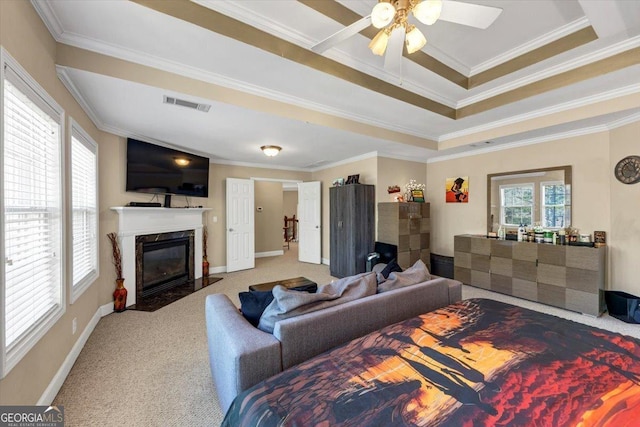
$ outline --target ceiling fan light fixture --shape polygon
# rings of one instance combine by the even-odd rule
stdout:
[[[380,29],[388,25],[393,21],[396,11],[393,5],[387,1],[383,0],[376,4],[373,9],[371,15],[371,22],[374,27]]]
[[[375,55],[382,56],[384,55],[389,39],[389,32],[385,29],[381,29],[378,33],[372,40],[369,44],[369,48]]]
[[[405,40],[407,51],[410,55],[411,54],[423,48],[427,42],[426,38],[420,30],[416,26],[411,25],[408,29],[406,35]]]
[[[270,145],[264,145],[266,146],[261,146],[261,149],[266,156],[271,157],[278,155],[282,148],[280,146]]]
[[[427,25],[432,25],[437,21],[441,14],[443,4],[441,0],[423,0],[413,7],[412,11],[415,17],[421,22]]]

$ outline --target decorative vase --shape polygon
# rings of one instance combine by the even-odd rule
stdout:
[[[114,312],[121,312],[126,310],[126,304],[128,291],[123,284],[125,279],[121,278],[115,280],[117,285],[113,294],[114,300]]]
[[[206,256],[203,257],[202,268],[202,276],[203,278],[207,278],[209,275],[209,263]]]

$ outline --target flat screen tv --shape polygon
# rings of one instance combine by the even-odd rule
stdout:
[[[127,142],[127,168],[126,191],[157,194],[169,194],[202,197],[208,197],[209,162],[208,158],[152,144],[129,138]]]

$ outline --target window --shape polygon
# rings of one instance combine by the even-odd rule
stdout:
[[[545,182],[541,183],[541,197],[542,201],[541,210],[541,222],[543,227],[548,228],[561,228],[565,226],[566,211],[565,206],[565,187],[562,181],[556,182]]]
[[[62,123],[64,119],[62,110],[55,102],[6,52],[2,50],[2,87],[3,109],[1,116],[3,121],[2,144],[2,210],[1,219],[3,234],[0,247],[4,261],[1,272],[4,280],[1,291],[4,317],[0,318],[2,343],[2,360],[1,373],[3,378],[62,315],[65,305],[63,288],[64,278],[62,194],[61,178],[62,164]]]
[[[501,205],[500,212],[501,224],[511,226],[519,226],[520,224],[529,225],[533,224],[534,198],[534,186],[530,183],[525,184],[500,185],[500,199]]]
[[[97,208],[98,204],[97,193],[97,145],[73,119],[71,125],[71,168],[72,244],[73,253],[72,264],[72,277],[71,301],[72,303],[98,278],[98,267]]]

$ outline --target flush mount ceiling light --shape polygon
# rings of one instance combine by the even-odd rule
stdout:
[[[266,156],[271,157],[278,155],[282,148],[280,146],[270,145],[264,145],[266,146],[261,146],[261,149]]]
[[[174,157],[174,161],[177,165],[182,166],[186,166],[190,164],[191,160],[191,159],[179,157]]]

